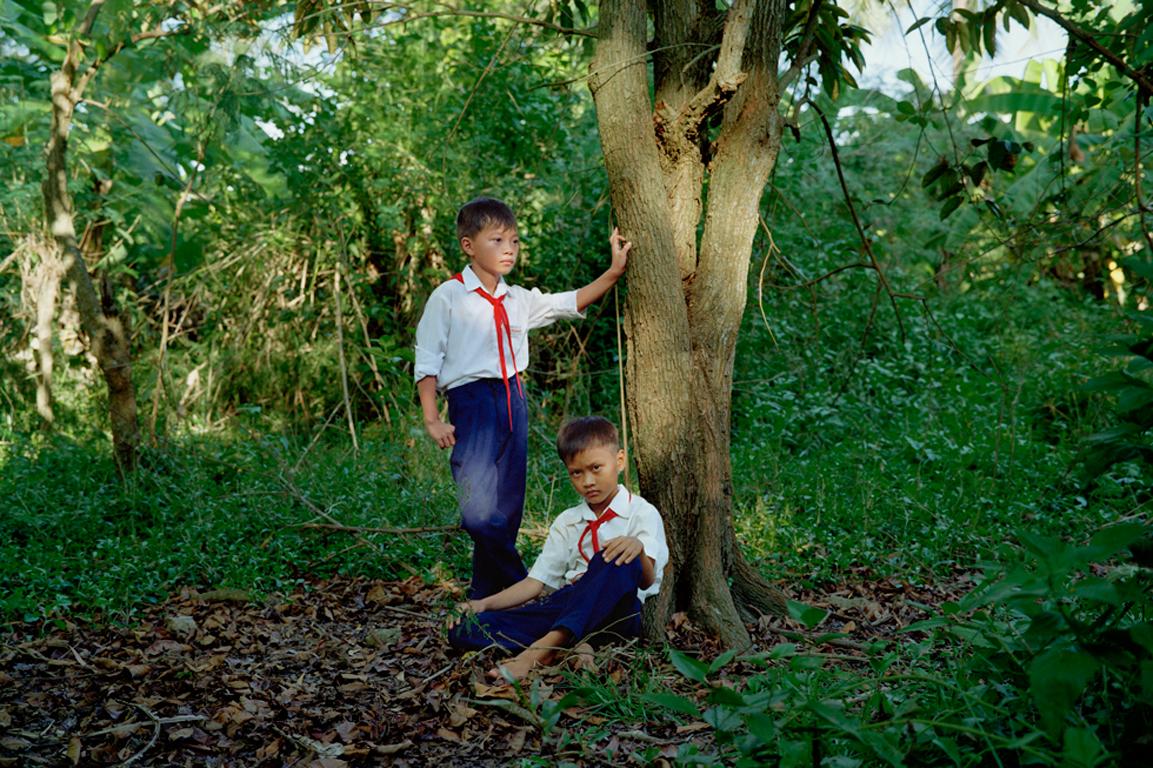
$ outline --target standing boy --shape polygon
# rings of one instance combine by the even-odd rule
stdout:
[[[464,616],[450,622],[449,642],[460,649],[480,649],[494,645],[520,652],[513,659],[488,672],[490,678],[522,679],[534,666],[550,663],[561,650],[600,630],[621,637],[639,636],[641,602],[658,592],[668,553],[662,519],[656,508],[617,482],[626,462],[614,424],[601,417],[584,417],[567,422],[558,435],[557,450],[583,503],[562,512],[552,524],[540,555],[526,578],[495,595],[462,603],[458,608]],[[533,603],[547,587],[558,590]]]
[[[457,234],[461,248],[468,257],[470,265],[431,293],[417,328],[414,371],[426,429],[439,448],[452,447],[451,464],[463,526],[473,540],[472,578],[468,596],[479,600],[523,579],[526,571],[515,544],[523,512],[527,451],[527,409],[520,375],[529,365],[528,331],[564,318],[579,318],[586,307],[603,296],[624,273],[630,246],[615,229],[610,239],[612,264],[600,277],[580,289],[552,295],[509,285],[503,279],[514,266],[520,249],[516,219],[511,209],[498,199],[480,197],[464,205],[457,214]],[[448,401],[449,424],[440,419],[436,394],[444,393]]]

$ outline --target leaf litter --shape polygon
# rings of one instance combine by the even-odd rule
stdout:
[[[625,687],[638,663],[651,667],[646,676],[664,689],[692,697],[697,690],[668,664],[663,653],[630,646],[604,648],[543,672],[524,686],[494,685],[483,676],[496,658],[488,652],[463,655],[446,647],[444,621],[461,592],[460,585],[433,583],[415,577],[397,582],[350,579],[318,580],[261,603],[227,591],[206,593],[184,590],[162,604],[139,608],[131,625],[59,621],[18,627],[0,638],[0,766],[298,766],[336,768],[376,765],[499,766],[529,755],[546,755],[578,765],[605,765],[675,756],[678,746],[693,741],[706,750],[712,743],[710,731],[700,721],[628,722],[573,699],[572,692],[582,686]],[[896,638],[899,630],[972,587],[965,573],[941,585],[915,585],[861,571],[855,581],[821,591],[791,590],[790,597],[828,612],[818,629],[825,644],[842,644],[836,658],[849,661],[871,640]],[[667,627],[668,644],[703,658],[714,658],[722,650],[680,613]],[[764,617],[749,626],[760,651],[803,635],[804,627],[790,620]],[[729,680],[756,672],[737,660],[723,672]]]

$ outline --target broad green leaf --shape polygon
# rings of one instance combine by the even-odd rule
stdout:
[[[939,213],[939,219],[943,221],[959,208],[963,202],[963,199],[959,194],[946,200],[942,206]]]
[[[1120,523],[1099,529],[1092,537],[1088,551],[1088,557],[1097,560],[1104,560],[1143,538],[1150,533],[1149,527],[1138,523]]]
[[[642,698],[644,700],[659,706],[696,718],[700,718],[700,709],[692,700],[685,697],[669,693],[659,692],[646,694]]]
[[[705,683],[709,670],[709,665],[685,653],[674,648],[670,648],[669,656],[672,664],[687,679],[700,683]]]
[[[827,615],[827,611],[793,600],[788,600],[786,607],[789,616],[805,625],[806,628],[813,629],[823,621]]]
[[[720,706],[738,707],[742,707],[746,706],[746,700],[739,692],[728,686],[714,686],[708,693],[706,698],[709,703]]]
[[[1040,714],[1043,726],[1050,737],[1055,739],[1059,736],[1066,718],[1071,713],[1073,706],[1083,693],[1086,686],[1100,668],[1096,659],[1080,652],[1053,649],[1035,658],[1028,666],[1029,689]]]
[[[1146,384],[1138,378],[1120,370],[1112,370],[1105,374],[1093,377],[1077,388],[1083,392],[1107,392],[1119,390],[1131,386],[1138,386]]]
[[[702,714],[702,720],[718,731],[729,733],[737,731],[742,726],[742,720],[739,713],[733,708],[725,705],[711,707]]]
[[[708,668],[708,674],[712,674],[718,671],[732,661],[738,653],[735,649],[730,649],[723,652],[714,659],[710,664]]]
[[[759,712],[755,712],[744,715],[745,724],[750,734],[763,744],[772,744],[777,736],[777,729],[775,721],[769,715]]]
[[[1106,751],[1093,729],[1086,727],[1068,729],[1064,732],[1062,753],[1063,761],[1062,765],[1071,768],[1093,768],[1100,765]]]

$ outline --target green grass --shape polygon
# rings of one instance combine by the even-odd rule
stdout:
[[[456,524],[457,513],[447,454],[437,451],[417,427],[405,425],[394,428],[371,427],[360,438],[360,454],[354,453],[347,433],[331,430],[315,442],[309,435],[187,435],[143,454],[140,469],[124,482],[118,477],[103,439],[12,437],[0,451],[0,621],[16,622],[71,615],[127,616],[135,605],[163,599],[173,588],[240,588],[259,594],[291,588],[306,579],[341,574],[401,579],[413,574],[467,579],[469,548],[464,533],[365,534],[366,546],[348,533],[300,528],[300,523],[337,521],[348,526],[415,528]],[[549,520],[575,499],[545,439],[545,429],[533,435],[533,482],[521,539],[529,560],[539,550]],[[324,511],[332,520],[316,515],[309,504]]]

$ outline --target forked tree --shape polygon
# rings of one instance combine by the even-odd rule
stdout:
[[[731,647],[749,643],[741,611],[783,612],[783,599],[743,557],[734,535],[730,449],[732,375],[737,337],[746,302],[748,269],[763,193],[779,153],[786,117],[782,110],[782,90],[816,60],[827,77],[840,77],[843,57],[855,55],[862,31],[844,23],[836,6],[780,0],[737,0],[725,11],[704,0],[606,0],[600,3],[596,50],[590,79],[614,208],[622,231],[634,244],[625,321],[628,340],[627,405],[641,490],[664,513],[673,557],[661,595],[646,612],[646,630],[656,634],[674,609],[682,609]]]

